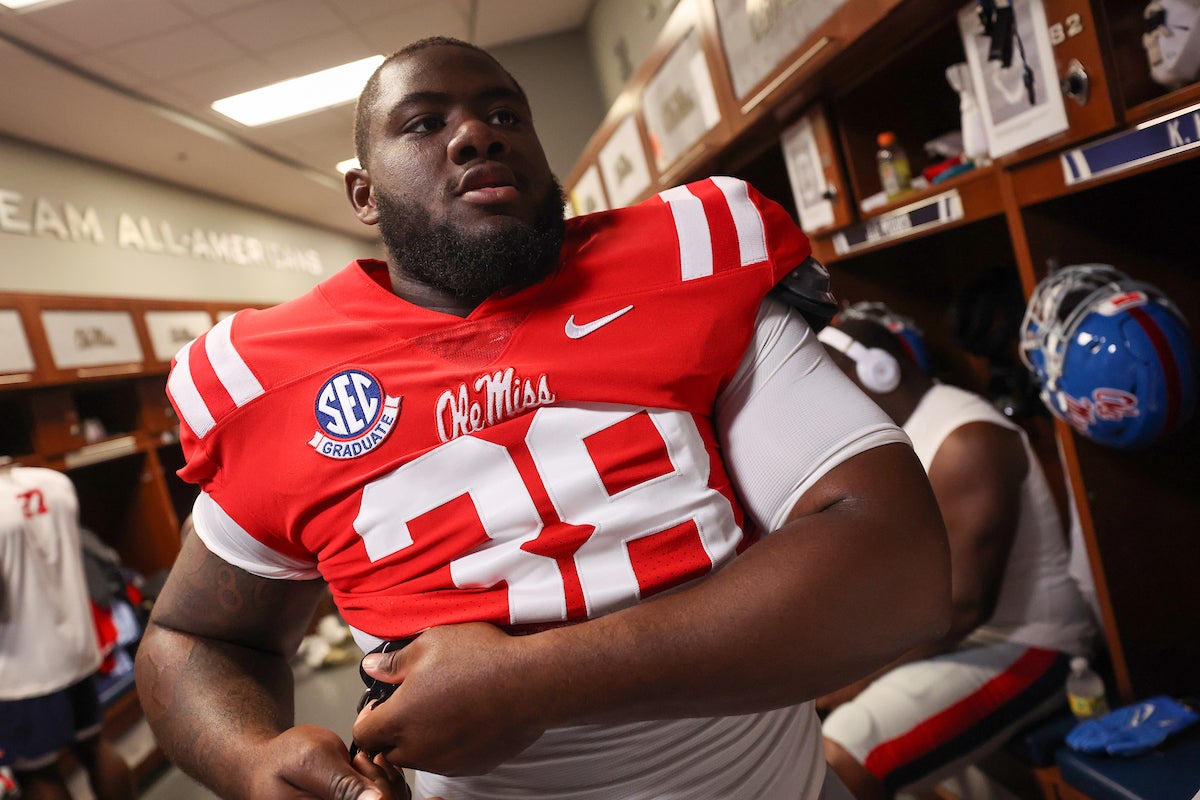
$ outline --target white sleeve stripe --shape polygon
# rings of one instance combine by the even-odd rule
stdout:
[[[195,501],[192,518],[196,533],[212,553],[230,564],[257,576],[270,579],[308,580],[322,577],[315,563],[286,556],[258,541],[233,520],[208,493],[202,491]]]
[[[168,389],[183,420],[197,437],[202,439],[214,426],[215,421],[195,384],[191,374],[190,361],[190,349],[195,343],[195,339],[176,353],[176,363],[168,379]]]
[[[725,176],[715,176],[710,178],[725,196],[735,225],[739,247],[742,266],[759,263],[767,260],[768,255],[764,222],[758,209],[748,196],[748,187],[745,181]]]
[[[205,339],[207,354],[217,376],[238,408],[264,393],[263,388],[234,347],[231,338],[231,327],[236,315],[224,318],[211,329]]]
[[[685,281],[705,277],[713,274],[713,257],[711,236],[706,215],[701,200],[692,194],[683,185],[660,192],[660,196],[670,207],[674,220],[680,249],[681,279]]]

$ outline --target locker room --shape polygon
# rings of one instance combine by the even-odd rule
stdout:
[[[1200,457],[1196,185],[1200,170],[1200,1],[1175,0],[0,0],[0,784],[0,800],[205,800],[212,798],[659,800],[1197,800],[1200,796]]]

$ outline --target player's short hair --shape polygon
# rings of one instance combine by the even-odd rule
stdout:
[[[523,100],[527,103],[528,99],[522,87],[512,74],[488,51],[471,43],[451,37],[443,36],[433,36],[417,40],[398,50],[384,60],[369,78],[359,96],[356,107],[354,135],[356,154],[360,164],[364,166],[364,159],[369,148],[370,126],[370,116],[380,93],[380,76],[386,67],[415,53],[436,46],[453,46],[465,48],[484,55],[495,63],[513,84]]]

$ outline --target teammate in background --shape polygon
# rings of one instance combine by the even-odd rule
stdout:
[[[1088,654],[1095,631],[1092,617],[1068,571],[1066,536],[1049,485],[1023,431],[980,396],[933,380],[917,365],[927,358],[920,333],[910,321],[879,304],[859,303],[841,312],[819,336],[841,367],[906,431],[928,475],[945,521],[951,549],[953,615],[950,629],[941,639],[910,650],[897,663],[816,701],[819,709],[831,712],[822,723],[828,761],[859,800],[888,797],[904,786],[929,786],[1004,741],[1020,726],[1066,702],[1063,690],[1070,656]]]
[[[226,797],[372,798],[376,790],[354,772],[392,764],[417,768],[415,795],[478,798],[817,798],[827,775],[811,699],[866,673],[945,629],[949,568],[942,525],[926,477],[902,433],[832,364],[799,313],[764,295],[791,272],[807,270],[808,243],[783,210],[740,181],[721,177],[670,190],[638,206],[563,221],[563,194],[546,161],[521,87],[487,52],[451,39],[414,43],[383,63],[360,97],[356,139],[361,168],[347,174],[348,197],[360,221],[380,227],[388,261],[359,260],[294,302],[230,317],[179,353],[168,383],[188,461],[181,474],[201,487],[190,536],[158,602],[138,655],[138,685],[153,729],[172,760]],[[356,757],[329,731],[292,725],[291,675],[286,663],[326,582],[363,650],[416,637],[403,649],[363,659],[369,677],[399,688],[363,709],[355,727]]]
[[[71,800],[58,761],[68,748],[85,770],[91,789],[97,800],[132,800],[136,793],[132,773],[122,757],[101,737],[102,713],[93,676],[102,662],[84,572],[75,489],[68,476],[50,469],[20,467],[10,462],[0,468],[0,764],[11,766],[23,800]]]

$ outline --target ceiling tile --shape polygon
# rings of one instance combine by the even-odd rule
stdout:
[[[400,12],[416,15],[428,12],[431,8],[447,4],[447,0],[326,0],[326,4],[345,19],[352,22],[371,24],[376,20]]]
[[[110,48],[105,55],[116,63],[157,80],[165,79],[232,62],[241,58],[241,50],[218,32],[202,24],[197,24]]]
[[[211,23],[216,26],[234,41],[251,51],[267,50],[304,39],[326,34],[344,27],[344,23],[320,0],[275,0],[252,6],[212,19]]]
[[[261,53],[262,60],[275,70],[288,75],[303,75],[320,68],[335,66],[375,55],[380,51],[371,48],[364,36],[352,31],[338,30],[331,33],[308,39],[291,45],[280,47]]]
[[[269,83],[281,78],[276,76],[268,81],[265,77],[269,72],[274,73],[274,68],[270,68],[260,61],[243,57],[232,63],[208,68],[204,70],[174,77],[168,84],[170,90],[179,93],[180,99],[198,103],[205,107],[215,100],[245,91],[263,83]]]
[[[84,40],[79,40],[66,33],[47,26],[39,25],[33,15],[27,14],[20,15],[0,8],[0,29],[20,43],[27,43],[33,47],[68,60],[92,49],[90,45],[86,45]]]
[[[234,10],[248,7],[262,3],[265,0],[169,0],[172,4],[184,10],[198,18],[203,18],[220,15]]]
[[[467,39],[469,34],[466,18],[450,3],[436,3],[422,9],[419,14],[399,13],[377,19],[364,28],[363,35],[375,53],[391,54],[412,42],[425,37],[439,35]]]
[[[104,0],[104,2],[70,2],[53,5],[30,13],[31,22],[81,43],[87,51],[98,51],[115,44],[163,32],[190,22],[192,18],[166,0]]]

